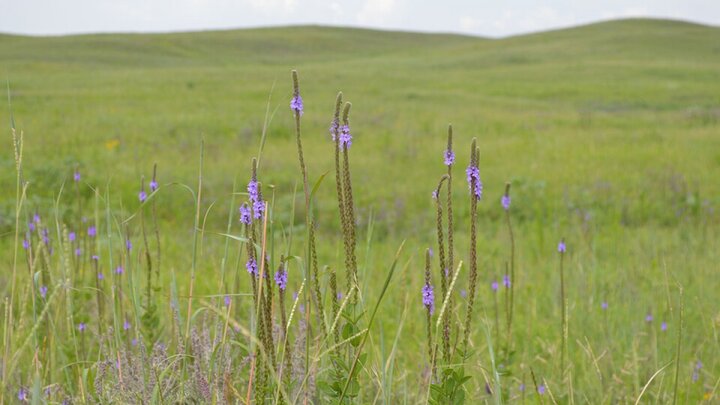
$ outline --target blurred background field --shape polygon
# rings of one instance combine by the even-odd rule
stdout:
[[[373,337],[392,343],[405,309],[408,317],[401,336],[408,336],[397,354],[396,390],[411,389],[423,365],[422,249],[435,245],[434,206],[429,195],[445,170],[442,159],[448,122],[453,124],[458,161],[454,186],[458,256],[466,261],[469,207],[463,169],[468,164],[470,139],[477,136],[485,195],[479,206],[480,317],[492,318],[491,281],[500,280],[510,250],[500,200],[506,180],[511,182],[517,250],[517,355],[541,374],[552,374],[559,311],[556,243],[564,236],[568,244],[567,277],[570,307],[570,357],[576,369],[576,389],[588,398],[634,398],[649,376],[674,357],[678,318],[678,285],[683,287],[686,318],[681,374],[684,398],[695,401],[714,390],[720,377],[720,347],[718,343],[720,271],[720,28],[673,21],[636,19],[605,22],[581,27],[499,39],[307,26],[299,27],[168,34],[114,34],[50,37],[0,36],[0,68],[9,81],[12,109],[2,101],[0,122],[7,130],[0,165],[0,258],[3,268],[11,268],[14,218],[14,166],[10,138],[10,110],[25,139],[24,177],[28,182],[27,216],[36,210],[48,218],[63,183],[70,184],[76,164],[82,174],[82,199],[92,205],[92,185],[109,191],[115,213],[126,217],[137,211],[141,175],[148,178],[156,161],[160,183],[196,184],[201,136],[205,141],[203,210],[214,204],[206,217],[198,292],[214,294],[225,239],[215,234],[225,230],[233,183],[242,190],[249,179],[250,158],[257,155],[266,116],[267,137],[260,164],[260,180],[275,187],[276,224],[302,226],[302,210],[289,217],[294,187],[301,206],[301,188],[290,103],[290,68],[299,70],[304,101],[303,138],[311,181],[330,171],[317,194],[316,213],[321,265],[342,266],[333,175],[332,145],[328,132],[337,90],[352,102],[352,172],[359,227],[361,272],[370,302],[398,245],[407,239],[402,262],[411,261],[393,283],[378,320],[382,327]],[[163,280],[173,268],[185,289],[192,243],[193,199],[180,187],[163,187],[157,198],[163,249]],[[59,221],[73,221],[74,190],[63,193]],[[670,373],[654,389],[658,399],[672,390]],[[486,342],[481,328],[473,339],[484,354]],[[586,346],[600,354],[598,376]],[[691,376],[698,360],[704,362],[699,382]],[[477,380],[471,388],[480,396],[484,388]],[[291,269],[291,289],[300,286]],[[10,272],[2,272],[3,286]]]

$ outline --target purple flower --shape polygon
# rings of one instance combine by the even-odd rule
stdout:
[[[88,236],[91,237],[95,237],[97,233],[96,227],[92,225],[88,227],[87,232]]]
[[[82,252],[81,248],[76,248],[75,250],[75,254],[76,256],[80,256]]]
[[[436,189],[437,190],[433,190],[431,195],[432,197],[432,199],[437,200],[438,196],[438,190]]]
[[[39,224],[41,220],[41,219],[38,213],[35,213],[33,217],[33,222],[37,224]]]
[[[244,204],[239,207],[240,221],[240,222],[248,226],[251,222],[251,216],[250,209],[246,203],[242,203]]]
[[[479,200],[482,198],[483,185],[480,176],[479,167],[471,165],[467,167],[466,172],[466,176],[469,187],[472,193],[474,191],[475,198]],[[473,183],[476,185],[473,187]]]
[[[100,280],[104,280],[104,276],[103,273],[98,273],[97,277],[99,281]]]
[[[76,240],[76,233],[74,232],[69,232],[68,234],[68,238],[69,242],[72,242]]]
[[[246,263],[246,268],[248,272],[249,273],[255,276],[257,276],[258,272],[257,263],[255,259],[254,258],[250,258]]]
[[[467,296],[467,291],[465,289],[461,289],[459,293],[462,298],[466,298]]]
[[[123,329],[127,331],[128,330],[131,328],[131,323],[127,320],[125,320],[123,325]]]
[[[648,323],[653,321],[653,315],[650,313],[648,313],[645,318],[645,321],[648,322]]]
[[[131,251],[132,249],[132,243],[130,239],[126,239],[126,243],[125,243],[127,251]]]
[[[539,394],[542,395],[545,393],[546,389],[546,387],[542,384],[538,386],[538,390],[537,388]]]
[[[663,321],[661,324],[661,331],[666,331],[668,327],[667,322]]]
[[[86,328],[86,324],[84,322],[80,322],[78,325],[78,329],[80,332],[84,332]]]
[[[340,129],[339,143],[341,148],[349,149],[349,148],[352,144],[352,136],[348,125],[342,125]]]
[[[35,223],[31,222],[29,223],[28,224],[28,228],[30,232],[34,232],[36,228]]]
[[[337,292],[337,296],[336,297],[338,301],[341,301],[343,298],[343,293],[341,292]]]
[[[50,241],[49,236],[49,232],[47,228],[44,228],[41,233],[41,237],[43,241],[46,245],[48,245]]]
[[[151,191],[152,192],[153,192],[158,189],[158,185],[157,181],[153,178],[149,183],[149,187]]]
[[[561,240],[558,245],[557,249],[559,253],[565,253],[566,251],[566,245],[564,241],[565,240]]]
[[[275,274],[274,279],[279,289],[283,291],[286,289],[288,279],[288,275],[286,270],[282,266]]]
[[[508,211],[510,207],[511,201],[511,199],[509,195],[503,195],[501,199],[501,204],[504,210]]]
[[[454,163],[455,157],[455,155],[453,151],[451,150],[445,150],[444,155],[444,164],[448,166],[450,166]]]
[[[703,365],[701,361],[699,360],[698,360],[695,365],[692,376],[692,380],[693,382],[697,382],[699,378],[699,373]]]
[[[139,199],[140,202],[144,202],[147,198],[147,194],[144,189],[140,191],[138,195]]]
[[[118,266],[115,271],[116,274],[118,275],[122,275],[124,272],[124,270],[122,266]]]
[[[229,295],[225,295],[224,298],[224,303],[225,307],[229,307],[231,303],[231,297]]]
[[[131,345],[133,346],[137,346],[138,342],[137,338],[133,338],[131,341]]]
[[[81,177],[80,173],[78,169],[75,169],[73,176],[73,178],[75,182],[79,182],[81,178]]]
[[[604,310],[607,310],[608,308],[608,303],[605,301],[604,300],[601,304],[601,308]]]
[[[430,314],[434,314],[434,291],[432,285],[426,283],[422,289],[422,301],[424,306],[429,310]]]
[[[29,397],[28,392],[24,387],[20,387],[17,396],[20,401],[24,402],[28,401]]]
[[[333,119],[333,121],[332,121],[329,129],[331,136],[333,143],[336,139],[337,134],[339,129],[339,123],[337,119]]]
[[[430,257],[433,257],[434,253],[432,249],[433,248],[428,248],[428,253]]]
[[[254,203],[256,201],[258,201],[259,197],[258,183],[256,180],[252,180],[248,183],[247,188],[247,190],[249,195],[250,201]]]
[[[22,245],[25,250],[29,249],[30,247],[30,241],[27,239],[23,239]]]
[[[520,392],[524,392],[525,390],[525,384],[523,383],[521,383],[518,388]]]
[[[301,116],[302,116],[304,107],[302,97],[298,94],[292,98],[290,103],[290,107],[293,111]]]
[[[48,291],[48,287],[46,286],[42,286],[39,288],[39,292],[42,298],[45,299]]]
[[[91,259],[95,261],[99,261],[99,256],[97,255],[93,255],[92,254]]]
[[[511,285],[510,277],[507,274],[503,276],[503,284],[505,288],[509,288]]]
[[[491,287],[494,292],[496,292],[498,289],[499,285],[497,281],[493,281],[491,284]]]
[[[260,201],[255,201],[253,204],[253,214],[254,218],[258,219],[262,217],[265,207],[264,201],[258,200]]]

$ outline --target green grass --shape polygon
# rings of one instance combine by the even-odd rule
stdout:
[[[271,114],[259,172],[264,183],[275,185],[275,227],[295,227],[294,255],[302,256],[303,202],[290,103],[290,69],[299,69],[304,106],[303,139],[311,186],[324,172],[331,172],[318,190],[315,204],[320,262],[341,269],[343,262],[328,129],[338,89],[353,103],[353,185],[358,218],[360,270],[369,304],[374,303],[398,244],[407,239],[397,274],[385,297],[367,347],[377,360],[392,342],[407,310],[391,382],[380,385],[377,368],[367,367],[365,378],[375,386],[392,387],[393,403],[407,397],[411,403],[422,394],[416,384],[427,361],[423,310],[420,304],[424,247],[434,246],[434,207],[429,196],[446,167],[441,164],[447,123],[453,123],[458,160],[454,186],[457,254],[467,263],[469,205],[463,170],[469,159],[470,138],[477,136],[485,197],[479,205],[479,290],[474,344],[478,353],[470,367],[469,398],[486,398],[481,368],[489,369],[483,318],[493,321],[490,282],[500,278],[509,254],[509,242],[499,201],[506,181],[511,181],[517,253],[515,355],[511,376],[503,376],[503,383],[516,389],[521,380],[530,388],[530,366],[561,402],[569,401],[558,372],[559,279],[556,243],[565,236],[570,251],[565,263],[569,318],[568,353],[575,402],[634,402],[650,375],[675,357],[680,285],[683,289],[685,312],[678,401],[695,402],[716,388],[720,373],[718,326],[720,216],[720,28],[664,20],[623,20],[502,39],[316,27],[299,27],[192,33],[45,37],[0,36],[0,72],[9,79],[15,125],[25,133],[24,179],[30,181],[23,218],[38,210],[49,219],[62,182],[71,183],[73,166],[79,165],[85,183],[110,191],[112,211],[121,219],[136,212],[140,175],[151,176],[153,162],[158,162],[160,183],[196,184],[201,135],[205,140],[202,215],[215,202],[207,216],[198,267],[197,294],[216,294],[225,239],[215,234],[225,231],[233,182],[242,190],[249,177],[251,156],[257,156],[267,105]],[[157,198],[163,253],[160,296],[170,296],[171,270],[177,278],[180,296],[187,293],[195,214],[193,196],[178,187],[163,187]],[[14,234],[14,163],[10,147],[0,157],[0,183],[5,191],[0,199],[0,258],[3,268],[11,269]],[[666,403],[673,395],[674,365],[658,375],[643,397]],[[60,198],[60,221],[73,225],[75,197],[71,186]],[[696,360],[704,361],[699,382],[690,381]],[[167,298],[159,303],[164,325],[170,325]],[[0,124],[10,127],[9,109],[3,101]],[[82,187],[84,205],[92,208],[92,190]],[[291,270],[291,289],[300,288],[300,276]],[[656,317],[650,328],[643,320],[648,310]],[[372,240],[364,247],[371,216]],[[662,320],[670,324],[667,332],[659,331]],[[599,308],[604,299],[610,303],[606,313]],[[294,218],[289,213],[294,200],[297,205]],[[457,289],[466,288],[463,275]]]

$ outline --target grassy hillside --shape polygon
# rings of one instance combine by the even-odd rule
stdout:
[[[518,360],[551,378],[554,328],[541,319],[558,315],[555,245],[563,235],[572,247],[569,260],[573,354],[578,373],[574,383],[589,398],[636,399],[635,380],[643,382],[675,354],[674,340],[642,323],[647,311],[668,321],[674,334],[678,325],[676,284],[684,287],[687,318],[682,374],[685,398],[701,398],[719,376],[720,354],[716,335],[720,282],[717,276],[720,206],[720,28],[674,21],[633,19],[500,39],[319,27],[300,27],[166,34],[114,34],[49,37],[0,36],[0,70],[10,81],[13,119],[25,135],[25,179],[29,181],[27,215],[37,210],[49,217],[63,182],[72,183],[72,169],[78,164],[85,184],[111,190],[111,205],[122,217],[136,213],[141,176],[148,178],[157,161],[160,183],[196,184],[200,138],[205,138],[204,207],[207,232],[199,271],[212,276],[220,264],[225,241],[214,233],[224,232],[233,184],[242,190],[249,178],[250,158],[258,155],[267,110],[267,139],[259,167],[265,183],[275,185],[277,222],[288,228],[305,221],[299,210],[290,218],[293,190],[300,182],[290,101],[290,69],[299,69],[304,102],[303,139],[311,183],[330,170],[316,197],[321,264],[342,267],[333,176],[333,155],[328,130],[338,89],[352,102],[353,182],[360,230],[362,274],[372,282],[365,292],[373,302],[380,273],[401,241],[408,239],[403,260],[413,260],[400,277],[406,289],[391,290],[384,305],[400,309],[413,302],[403,334],[423,337],[423,316],[418,297],[422,283],[420,250],[434,244],[434,210],[430,195],[445,168],[442,162],[447,124],[453,122],[458,159],[455,184],[457,244],[465,256],[469,211],[463,171],[468,162],[470,138],[478,137],[485,197],[479,208],[481,283],[479,295],[483,311],[491,311],[490,281],[500,278],[507,260],[508,239],[499,202],[506,180],[513,183],[513,218],[516,222],[519,324],[517,340],[529,342],[517,352]],[[192,244],[193,201],[181,187],[165,187],[158,199],[164,254],[163,280],[169,280],[171,268],[185,278]],[[0,193],[0,260],[10,264],[15,192]],[[411,340],[398,356],[398,378],[414,385],[424,342]],[[607,385],[597,385],[581,345],[589,335],[596,353],[615,353],[598,361]],[[0,156],[0,187],[14,191],[13,157],[8,146]],[[76,219],[74,187],[60,196],[60,219],[71,224]],[[394,336],[400,314],[392,310],[380,319],[386,337]],[[705,364],[703,386],[689,384],[693,366],[700,357]],[[668,374],[653,394],[658,401],[666,400],[672,377]],[[211,294],[217,286],[214,276],[199,279],[198,291]],[[600,322],[601,301],[617,306],[616,316]],[[10,128],[9,107],[1,101],[0,124]],[[84,205],[94,205],[90,186],[79,190]],[[479,396],[484,386],[475,380],[473,390]],[[635,351],[648,365],[628,356]],[[653,350],[645,352],[652,334]]]

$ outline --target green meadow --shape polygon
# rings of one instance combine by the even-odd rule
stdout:
[[[357,236],[360,330],[370,325],[353,403],[424,403],[430,395],[431,368],[422,295],[426,247],[437,253],[436,205],[430,195],[448,168],[442,163],[450,123],[456,157],[452,185],[456,266],[463,261],[453,293],[455,306],[445,311],[461,341],[468,285],[471,203],[465,176],[472,138],[477,138],[483,195],[477,206],[477,292],[465,374],[471,377],[461,388],[468,403],[717,403],[720,377],[720,28],[675,21],[638,19],[614,21],[501,39],[312,26],[166,34],[113,34],[48,37],[0,35],[0,72],[8,82],[8,101],[0,101],[0,125],[5,128],[0,156],[0,284],[3,300],[3,399],[13,404],[23,386],[34,400],[60,403],[67,397],[78,403],[174,403],[152,388],[131,400],[98,389],[103,361],[137,351],[128,338],[161,342],[184,363],[180,371],[161,369],[137,386],[164,379],[197,380],[198,349],[183,357],[179,345],[185,325],[209,330],[208,342],[223,341],[207,360],[207,375],[227,341],[232,372],[211,387],[211,397],[189,393],[176,403],[245,403],[248,389],[250,338],[227,336],[227,325],[255,328],[252,288],[245,269],[246,244],[237,211],[246,196],[253,156],[259,158],[258,175],[270,207],[266,245],[275,271],[281,254],[296,257],[288,263],[288,292],[298,292],[308,271],[307,228],[293,114],[291,69],[298,70],[303,101],[302,142],[312,197],[321,291],[330,325],[329,269],[336,269],[341,292],[347,293],[343,241],[335,184],[334,146],[329,131],[338,90],[352,103],[350,160]],[[319,385],[337,365],[322,355],[317,366],[304,369],[312,384],[290,383],[287,402],[329,403],[333,395]],[[509,339],[503,277],[511,257],[510,235],[500,199],[509,181],[514,245],[514,315]],[[34,259],[19,244],[37,212],[53,240],[54,252]],[[11,130],[23,135],[21,179],[24,183],[16,242],[16,169]],[[145,252],[153,254],[155,316],[147,318]],[[68,231],[76,231],[86,245],[81,266],[63,246]],[[106,277],[100,305],[89,252],[97,248]],[[324,352],[320,325],[305,331],[308,353]],[[437,256],[433,256],[434,324],[442,306]],[[152,176],[155,163],[160,187],[142,207],[137,196]],[[56,302],[44,309],[36,287],[40,278],[54,280],[48,287]],[[561,305],[558,243],[563,237],[568,249],[563,259],[565,306]],[[294,322],[315,317],[316,308],[297,306]],[[396,268],[385,293],[382,285],[401,245]],[[91,242],[83,234],[88,223],[97,225],[99,237]],[[107,276],[122,262],[127,280]],[[233,310],[222,316],[224,295],[232,296]],[[567,342],[561,341],[563,307],[567,315]],[[128,235],[135,247],[130,254],[121,246]],[[134,293],[122,299],[113,282]],[[282,403],[284,395],[274,393],[267,403]],[[124,319],[132,319],[130,331],[119,331]],[[197,193],[202,150],[202,193]],[[193,272],[191,319],[187,314]],[[80,320],[89,328],[80,334],[75,326]],[[369,313],[382,298],[372,324]],[[104,324],[97,307],[104,306]]]

